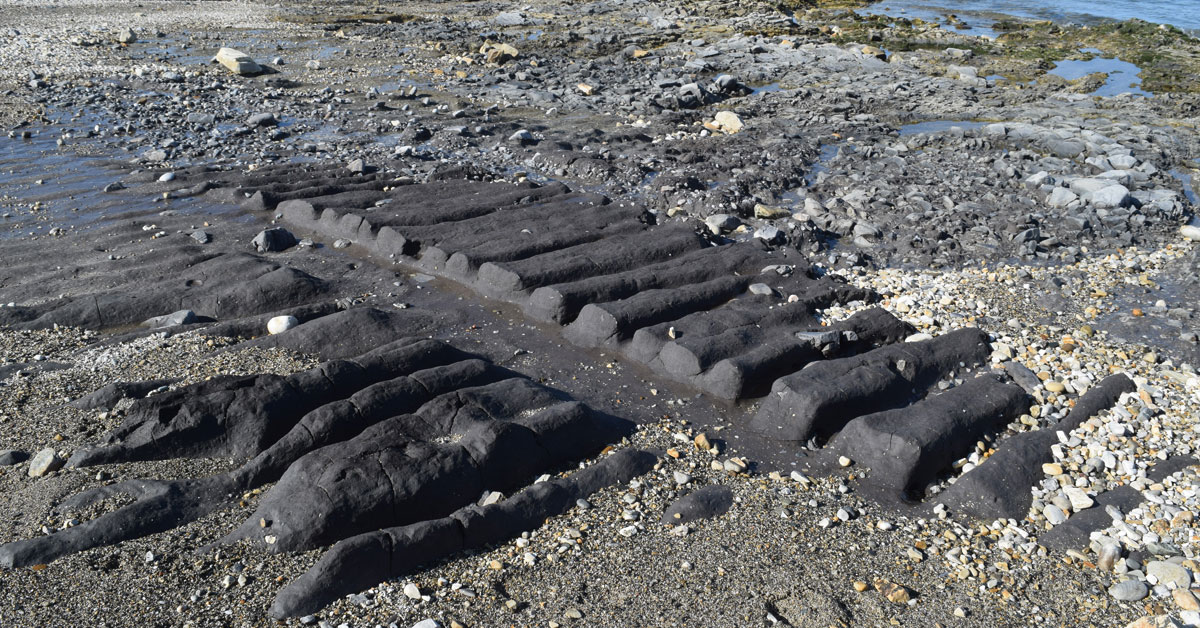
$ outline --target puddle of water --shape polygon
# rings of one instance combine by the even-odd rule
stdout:
[[[977,36],[993,39],[1000,34],[990,26],[994,18],[973,12],[964,12],[954,9],[934,6],[916,2],[893,1],[895,0],[855,10],[859,15],[883,15],[896,18],[919,19],[928,22],[941,24],[944,30],[971,36]],[[952,14],[959,20],[953,23],[945,17]]]
[[[1118,58],[1103,58],[1100,50],[1089,48],[1080,51],[1095,56],[1089,60],[1067,60],[1058,62],[1048,73],[1070,80],[1075,80],[1094,73],[1106,73],[1108,77],[1104,84],[1089,95],[1105,97],[1126,93],[1151,97],[1152,93],[1141,89],[1140,68],[1134,64],[1123,61]]]
[[[994,20],[1006,15],[1059,22],[1095,24],[1108,20],[1125,20],[1137,18],[1154,23],[1169,23],[1193,34],[1200,31],[1200,17],[1194,0],[1128,0],[1101,2],[1094,0],[1057,0],[1051,3],[1040,0],[886,0],[882,5],[901,15],[926,18],[918,12],[939,16],[950,11],[967,21],[971,18]],[[876,7],[871,7],[869,11],[876,12]]]
[[[903,125],[898,128],[900,136],[906,136],[920,134],[930,134],[957,130],[962,131],[969,129],[981,128],[987,124],[986,122],[966,121],[940,120],[934,120],[923,122]]]
[[[749,96],[756,96],[762,94],[783,91],[779,83],[776,82],[760,86],[752,87]]]
[[[1168,174],[1179,181],[1182,185],[1184,194],[1189,203],[1195,206],[1200,205],[1198,201],[1197,194],[1193,185],[1193,174],[1174,169],[1168,171]]]
[[[821,144],[820,145],[818,157],[804,176],[804,182],[806,187],[811,187],[821,173],[828,171],[829,164],[835,159],[843,143]]]
[[[71,234],[97,227],[115,219],[127,219],[132,215],[142,215],[151,221],[157,213],[169,209],[182,214],[198,213],[213,214],[222,211],[196,199],[177,199],[165,202],[155,202],[155,196],[103,192],[104,187],[123,178],[126,172],[114,166],[118,160],[128,159],[131,155],[118,149],[112,139],[87,139],[89,147],[108,146],[96,150],[101,156],[80,154],[71,146],[87,133],[83,130],[97,121],[84,118],[67,125],[29,129],[35,134],[29,140],[0,138],[0,239],[33,235],[45,236],[56,227]],[[65,146],[59,147],[56,142],[65,133],[70,133],[77,139],[67,139]]]

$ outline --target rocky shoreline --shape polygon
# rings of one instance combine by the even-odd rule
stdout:
[[[461,4],[56,3],[9,1],[0,22],[0,257],[0,609],[0,624],[429,626],[538,625],[1200,625],[1196,559],[1196,420],[1200,415],[1200,228],[1195,224],[1196,88],[1186,78],[1200,44],[1175,29],[1136,22],[1084,27],[1005,19],[992,39],[963,34],[951,16],[936,24],[839,8],[755,3],[535,5]],[[1092,96],[1106,75],[1068,81],[1047,72],[1059,61],[1099,56],[1137,61],[1146,95]]]

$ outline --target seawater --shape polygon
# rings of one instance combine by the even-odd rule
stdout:
[[[974,27],[972,16],[976,21],[1006,15],[1049,20],[1065,23],[1095,24],[1105,20],[1124,20],[1136,18],[1155,23],[1170,24],[1188,32],[1194,36],[1200,36],[1200,0],[1057,0],[1053,3],[1042,0],[946,0],[942,2],[926,0],[884,0],[866,8],[865,12],[881,13],[925,18],[941,16],[948,12],[954,13]],[[981,24],[977,26],[985,28],[991,24]]]

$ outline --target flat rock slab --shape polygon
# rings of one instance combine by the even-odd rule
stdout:
[[[213,62],[219,63],[234,73],[240,75],[247,76],[259,74],[263,72],[263,68],[250,57],[244,53],[232,48],[222,47],[213,59]]]

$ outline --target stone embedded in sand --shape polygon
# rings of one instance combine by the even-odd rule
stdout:
[[[874,588],[891,602],[899,604],[907,604],[912,598],[911,592],[905,586],[879,579],[874,580]]]
[[[11,450],[0,450],[0,466],[10,466],[24,461],[29,458],[29,454],[22,451],[9,449]]]
[[[234,73],[242,76],[258,74],[262,72],[263,68],[247,55],[235,49],[223,47],[218,52],[212,61],[221,64]]]
[[[296,317],[288,315],[289,316],[278,316],[270,319],[267,324],[267,330],[271,335],[275,335],[296,327],[300,323]]]
[[[179,310],[168,314],[151,318],[144,322],[144,326],[151,328],[171,327],[190,324],[197,322],[196,314],[191,310]]]
[[[1149,594],[1149,590],[1146,584],[1139,580],[1132,579],[1123,581],[1112,586],[1108,590],[1109,594],[1114,598],[1120,601],[1138,601],[1145,598]]]
[[[668,506],[661,518],[663,524],[677,525],[703,519],[710,519],[721,515],[728,511],[733,502],[733,492],[726,487],[713,485],[704,487],[689,494],[677,500]],[[681,486],[685,485],[676,478],[676,482]],[[692,478],[688,477],[689,483]]]
[[[866,45],[859,50],[862,54],[875,57],[881,60],[887,60],[887,52],[875,46]]]
[[[756,204],[754,208],[754,213],[756,218],[767,219],[778,219],[791,217],[792,212],[785,208],[776,206],[770,206],[762,204]]]
[[[257,235],[251,242],[260,253],[269,252],[276,252],[285,250],[295,245],[298,242],[292,233],[283,228],[277,227],[264,230]]]
[[[247,126],[254,127],[272,127],[277,125],[278,121],[275,115],[269,112],[263,112],[254,114],[247,118],[246,122]]]
[[[65,461],[57,455],[57,452],[51,448],[47,448],[38,452],[29,463],[28,476],[34,478],[42,477],[59,469],[64,465]]]

